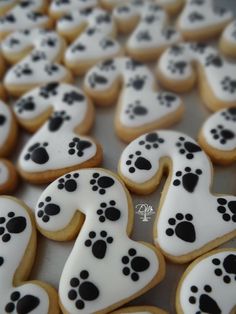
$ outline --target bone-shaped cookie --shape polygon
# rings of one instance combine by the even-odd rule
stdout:
[[[53,288],[43,282],[37,281],[27,281],[31,269],[33,265],[36,251],[36,230],[35,225],[31,211],[25,204],[16,198],[8,197],[0,197],[0,313],[14,313],[55,314],[59,314],[58,298],[56,292]]]
[[[133,213],[130,195],[116,175],[108,171],[96,168],[94,169],[85,169],[69,173],[50,184],[41,195],[36,207],[35,215],[39,231],[47,237],[56,240],[67,240],[77,236],[76,241],[63,269],[59,286],[59,296],[62,313],[107,313],[119,307],[123,304],[145,292],[158,283],[163,278],[165,270],[164,260],[160,253],[149,244],[133,241],[128,236],[132,229]],[[115,283],[111,288],[111,277]]]
[[[114,19],[111,14],[99,8],[93,8],[95,9],[80,11],[75,11],[70,13],[60,19],[57,24],[57,28],[59,33],[70,40],[74,40],[70,46],[67,49],[65,53],[65,63],[69,69],[78,75],[84,74],[88,69],[99,61],[114,57],[123,53],[120,44],[114,38],[116,34],[116,27]]]
[[[12,32],[22,30],[35,28],[40,27],[51,27],[51,22],[48,16],[43,14],[47,8],[47,0],[21,0],[19,1],[11,1],[11,3],[8,3],[8,6],[5,6],[6,12],[0,18],[0,39],[4,38],[7,35]]]
[[[191,260],[236,236],[236,197],[228,195],[216,195],[211,193],[212,175],[212,165],[207,155],[192,138],[184,134],[173,131],[156,131],[151,133],[143,135],[136,139],[126,147],[121,156],[119,164],[119,173],[122,178],[130,190],[142,194],[148,194],[155,190],[161,180],[164,170],[168,169],[168,177],[161,198],[156,220],[154,224],[154,242],[169,259],[177,263],[183,263]]]
[[[178,19],[177,23],[177,27],[183,35],[184,39],[189,40],[200,41],[210,39],[219,36],[222,31],[225,27],[233,18],[232,12],[223,8],[215,6],[214,1],[212,0],[186,0],[185,6]]]
[[[202,148],[204,149],[214,162],[221,164],[228,164],[236,161],[236,106],[231,108],[221,110],[215,113],[206,120],[201,129],[199,136],[199,142]]]
[[[125,4],[117,6],[113,12],[113,14],[118,25],[118,29],[126,31],[129,30],[129,26],[134,29],[127,42],[126,46],[126,50],[129,56],[139,61],[155,61],[166,48],[172,44],[179,42],[181,39],[180,33],[173,28],[167,25],[168,16],[164,10],[153,0],[147,1],[144,0],[140,1],[132,0]]]
[[[181,117],[183,113],[183,107],[181,99],[177,95],[167,92],[160,92],[155,91],[155,79],[151,71],[145,65],[128,58],[117,58],[106,61],[95,66],[88,72],[85,78],[85,89],[96,104],[101,105],[113,105],[119,96],[119,102],[115,117],[115,125],[116,131],[119,137],[126,141],[130,141],[141,134],[153,129],[168,126],[178,121]],[[121,90],[120,97],[119,95],[121,86]]]
[[[204,102],[210,110],[215,111],[223,108],[235,106],[236,104],[236,65],[228,61],[219,54],[218,50],[204,43],[196,43],[188,44],[184,43],[175,45],[165,51],[159,60],[157,68],[157,76],[163,86],[177,92],[185,92],[191,90],[198,80],[200,94]],[[196,70],[193,66],[193,62],[196,66]]]
[[[31,30],[18,31],[9,35],[2,43],[2,49],[4,57],[11,63],[16,63],[13,67],[9,69],[4,78],[4,84],[8,92],[14,95],[18,96],[31,89],[37,86],[52,82],[68,82],[72,81],[71,73],[63,66],[57,63],[61,61],[65,47],[65,41],[54,31],[49,31],[42,29],[33,29]]]
[[[236,58],[236,20],[235,20],[227,26],[222,34],[219,46],[221,51],[227,56],[231,57]]]
[[[69,171],[76,169],[100,164],[102,157],[102,151],[100,146],[91,138],[79,135],[88,132],[93,123],[94,115],[93,107],[88,98],[79,89],[74,86],[66,84],[50,83],[48,85],[34,89],[25,95],[16,102],[14,109],[17,118],[21,125],[30,131],[37,131],[29,140],[24,147],[19,158],[19,169],[21,174],[25,179],[35,183],[46,183]]]
[[[226,248],[213,251],[200,257],[189,266],[184,273],[181,279],[177,290],[176,301],[177,314],[182,314],[186,313],[191,314],[201,313],[220,314],[226,314],[235,313],[236,305],[235,291],[236,291],[236,248]]]

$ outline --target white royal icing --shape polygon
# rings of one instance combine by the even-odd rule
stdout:
[[[68,71],[63,65],[53,62],[58,58],[64,47],[64,40],[54,31],[49,31],[42,29],[31,29],[33,30],[18,31],[11,34],[2,42],[2,49],[4,54],[10,54],[12,55],[23,52],[28,49],[34,48],[25,58],[8,70],[7,74],[5,76],[4,81],[6,85],[25,85],[30,84],[35,85],[49,82],[60,81],[68,76]]]
[[[78,10],[83,10],[89,8],[95,7],[97,4],[97,0],[57,0],[53,0],[50,6],[50,12],[56,14],[64,14],[62,15]]]
[[[235,20],[227,26],[224,31],[222,36],[224,37],[222,38],[231,44],[236,44],[236,22]]]
[[[220,55],[217,49],[214,48],[205,44],[199,44],[193,43],[191,44],[177,44],[166,50],[162,55],[158,63],[158,69],[165,78],[170,81],[177,81],[179,82],[190,79],[194,72],[194,69],[192,65],[193,62],[197,62],[201,67],[208,84],[215,96],[219,99],[225,102],[224,107],[230,107],[236,100],[236,64],[231,63]]]
[[[231,238],[235,236],[236,226],[236,198],[230,195],[216,196],[209,192],[212,180],[212,166],[210,161],[205,153],[192,138],[179,132],[169,131],[157,131],[143,135],[132,142],[126,147],[121,156],[120,161],[120,172],[123,178],[129,180],[127,184],[132,187],[134,183],[138,189],[145,191],[145,185],[150,179],[154,180],[153,185],[153,190],[158,183],[157,173],[161,174],[160,164],[161,158],[170,158],[172,171],[169,175],[168,184],[162,197],[161,204],[156,222],[154,227],[154,231],[157,236],[154,240],[165,254],[174,257],[177,262],[183,255],[188,255],[188,260],[192,259],[198,255],[200,250],[207,251],[218,244],[212,241],[218,240],[224,242],[225,236],[231,234]],[[214,225],[214,228],[208,227]]]
[[[202,129],[202,133],[208,145],[223,152],[224,151],[231,151],[236,149],[236,106],[231,108],[225,109],[217,112],[208,118],[204,124]]]
[[[7,142],[10,135],[12,122],[12,114],[9,107],[3,102],[0,99],[0,150],[5,147],[3,146],[8,144],[7,143]]]
[[[99,64],[90,69],[85,78],[85,83],[86,89],[90,91],[92,96],[94,92],[102,92],[106,93],[115,83],[119,85],[121,78],[123,83],[122,90],[119,100],[121,107],[118,118],[119,121],[124,127],[136,129],[159,120],[178,110],[182,105],[180,98],[175,94],[167,92],[154,92],[155,80],[154,76],[147,66],[131,59],[123,57],[109,60]]]
[[[80,11],[75,11],[67,15],[60,20],[57,25],[58,31],[65,32],[65,31],[69,32],[82,27],[86,28],[84,30],[74,41],[67,49],[65,53],[65,58],[66,62],[75,64],[79,62],[86,62],[99,60],[111,57],[117,55],[121,51],[121,47],[118,41],[117,41],[110,36],[115,29],[115,24],[114,20],[111,15],[107,12],[98,8],[92,10]]]
[[[0,32],[11,32],[19,30],[30,29],[37,27],[44,26],[49,20],[48,16],[42,14],[39,11],[43,6],[45,2],[44,0],[21,0],[18,4],[18,1],[15,6],[4,15],[0,19]]]
[[[68,227],[78,209],[86,216],[84,223],[62,272],[59,288],[59,294],[60,302],[65,310],[70,313],[91,313],[106,309],[114,305],[119,306],[125,299],[130,298],[149,284],[159,271],[160,263],[154,251],[143,244],[134,241],[129,238],[126,231],[129,211],[126,193],[121,183],[112,174],[100,169],[85,169],[80,171],[71,172],[55,181],[46,188],[39,199],[36,209],[36,220],[41,230],[52,232],[60,231]],[[110,280],[111,276],[116,284],[111,288]]]
[[[179,18],[178,24],[182,32],[187,31],[202,30],[206,29],[210,27],[218,26],[224,23],[230,22],[233,16],[231,12],[223,8],[215,6],[213,0],[187,0],[185,7],[182,12]]]
[[[97,147],[93,140],[75,133],[75,129],[81,125],[88,116],[88,100],[81,90],[74,86],[67,84],[52,83],[42,87],[34,89],[26,94],[17,101],[14,107],[14,110],[17,118],[26,123],[41,116],[45,112],[52,108],[52,113],[48,120],[43,125],[29,140],[21,152],[19,159],[19,164],[21,169],[27,172],[42,172],[52,170],[60,169],[72,166],[79,165],[84,162],[88,161],[94,157],[97,151]]]
[[[14,288],[14,276],[23,258],[27,248],[29,245],[34,226],[33,228],[30,218],[25,208],[15,200],[4,197],[0,197],[0,279],[0,313],[7,313],[32,313],[37,314],[48,313],[49,307],[49,297],[45,290],[38,285],[31,283],[23,282],[25,283]]]
[[[236,304],[235,300],[236,282],[236,249],[225,249],[221,251],[214,251],[209,255],[204,257],[199,261],[194,262],[190,267],[193,267],[185,272],[185,276],[179,288],[178,300],[182,309],[183,313],[193,314],[200,313],[228,314],[235,312],[233,310]]]
[[[0,160],[0,186],[6,184],[8,182],[9,178],[9,172],[8,168],[5,164],[5,163]]]
[[[181,34],[172,27],[166,26],[168,17],[164,10],[158,5],[153,1],[139,1],[137,6],[136,0],[130,1],[130,2],[130,3],[118,6],[113,13],[115,17],[120,23],[125,22],[127,23],[130,19],[135,18],[140,18],[138,24],[133,32],[129,38],[127,44],[128,49],[132,49],[136,52],[144,52],[145,49],[163,49],[167,46],[175,43],[181,40]]]

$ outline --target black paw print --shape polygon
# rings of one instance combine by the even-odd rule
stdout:
[[[29,76],[33,74],[33,71],[28,64],[22,64],[24,65],[19,65],[15,68],[14,72],[17,78],[18,77],[20,78],[22,76]]]
[[[35,309],[37,308],[40,303],[40,299],[32,295],[26,295],[22,297],[21,298],[21,293],[17,291],[14,291],[12,294],[11,292],[10,301],[5,307],[6,314],[7,313],[29,313]]]
[[[153,148],[156,149],[158,148],[160,144],[164,143],[164,139],[160,138],[158,134],[156,133],[148,133],[143,140],[139,141],[139,145],[145,145],[145,148],[149,150]]]
[[[186,156],[187,159],[193,159],[195,153],[201,152],[201,148],[197,145],[194,143],[187,141],[186,140],[184,137],[179,137],[179,140],[176,144],[176,145],[179,149],[179,153]]]
[[[89,239],[87,239],[84,243],[86,247],[91,247],[93,256],[98,259],[102,259],[105,257],[107,249],[108,244],[114,243],[113,242],[113,237],[109,236],[108,235],[106,231],[102,230],[100,233],[100,236],[97,236],[96,232],[92,231],[88,234]]]
[[[151,41],[152,39],[152,37],[149,31],[147,30],[143,30],[139,32],[138,32],[136,36],[138,42],[139,41]]]
[[[219,55],[211,54],[206,57],[205,65],[208,66],[213,66],[217,68],[221,68],[223,66],[223,62],[222,58]]]
[[[21,233],[26,229],[27,223],[25,217],[19,216],[16,217],[14,212],[9,212],[7,216],[7,218],[3,217],[0,217],[0,235],[2,239],[3,242],[8,242],[11,240],[12,234],[17,234]]]
[[[227,142],[235,138],[235,135],[231,130],[227,129],[222,125],[217,125],[216,127],[210,130],[210,131],[212,135],[213,139],[218,140],[222,145],[227,144]]]
[[[193,50],[195,52],[202,54],[207,50],[209,46],[205,43],[204,42],[200,42],[198,43],[191,43],[190,46],[191,50]]]
[[[194,12],[190,13],[188,17],[189,21],[193,23],[196,22],[203,21],[205,19],[203,15],[197,12]]]
[[[109,24],[111,21],[111,16],[107,13],[103,13],[101,14],[96,17],[96,20],[97,24]]]
[[[134,71],[138,68],[141,67],[143,67],[143,64],[140,62],[132,59],[128,59],[126,63],[126,69]]]
[[[145,84],[147,78],[148,77],[144,76],[135,75],[135,76],[130,78],[128,83],[126,85],[127,87],[131,87],[135,89],[137,91],[138,91],[142,90]]]
[[[158,101],[159,101],[160,105],[165,106],[169,108],[171,107],[173,103],[177,100],[177,97],[173,94],[165,92],[160,92],[157,97]]]
[[[53,112],[52,116],[49,118],[48,127],[49,131],[51,132],[55,132],[59,130],[65,121],[68,121],[72,118],[65,113],[64,109],[63,111],[57,111]]]
[[[102,71],[112,71],[116,70],[116,68],[115,63],[113,59],[108,59],[110,60],[106,60],[99,65],[99,69]]]
[[[44,39],[43,40],[41,44],[43,48],[45,46],[51,47],[55,47],[58,40],[57,38],[53,37],[49,37]]]
[[[50,221],[51,216],[55,216],[59,214],[60,212],[60,207],[57,205],[53,203],[51,203],[52,198],[49,196],[47,196],[44,202],[40,202],[38,205],[39,210],[40,209],[37,214],[38,217],[42,219],[42,221],[46,223]]]
[[[115,46],[115,44],[114,40],[107,38],[103,38],[99,43],[100,47],[104,50],[108,49],[107,48]]]
[[[67,103],[68,105],[72,105],[76,102],[80,102],[85,100],[84,94],[83,96],[82,94],[75,91],[70,91],[72,92],[66,93],[63,95],[63,102]]]
[[[84,150],[85,150],[92,146],[93,145],[89,142],[81,139],[77,137],[74,137],[72,141],[69,144],[69,148],[68,152],[70,156],[71,155],[77,154],[78,157],[82,157],[84,154]]]
[[[90,180],[90,184],[92,185],[92,189],[93,191],[97,191],[102,195],[106,193],[106,189],[109,188],[115,184],[115,181],[110,177],[106,176],[102,176],[98,173],[95,173],[91,176],[94,178]]]
[[[108,82],[107,78],[101,75],[96,73],[91,73],[93,74],[89,75],[88,79],[89,83],[92,88],[96,88],[97,85],[106,85]]]
[[[56,96],[57,94],[57,89],[59,85],[59,83],[53,82],[51,83],[50,83],[40,88],[39,95],[46,99],[52,96]]]
[[[222,216],[223,220],[227,222],[233,220],[231,221],[236,223],[236,201],[228,201],[224,198],[218,198],[217,201],[218,205],[217,210]]]
[[[34,51],[36,52],[32,52],[31,57],[32,62],[37,62],[42,60],[46,60],[47,59],[46,54],[42,51]]]
[[[28,14],[26,15],[28,19],[32,21],[36,21],[43,17],[43,14],[39,12],[28,12],[30,13],[26,13]]]
[[[13,14],[9,14],[1,18],[0,19],[0,23],[4,24],[6,22],[14,24],[16,21],[16,19],[14,15]]]
[[[184,47],[182,46],[176,45],[174,45],[170,47],[169,52],[170,55],[177,56],[182,55],[184,51]]]
[[[138,281],[140,276],[140,274],[138,273],[145,271],[149,268],[150,264],[150,263],[145,257],[139,256],[138,257],[136,249],[132,248],[130,250],[129,248],[128,254],[122,257],[122,264],[124,264],[125,265],[122,270],[123,274],[126,276],[131,276],[129,277],[133,280],[131,281]]]
[[[12,37],[13,38],[9,38],[8,42],[7,40],[7,45],[12,48],[13,47],[18,45],[19,43],[20,45],[20,40],[16,38]]]
[[[79,44],[76,44],[71,47],[71,51],[72,53],[76,53],[78,51],[85,51],[86,50],[86,46],[82,43],[77,43]]]
[[[133,104],[129,104],[127,110],[126,109],[125,113],[130,116],[129,117],[130,119],[134,119],[137,116],[143,116],[147,114],[148,114],[148,110],[144,107],[142,106],[140,101],[139,100],[135,100]]]
[[[111,200],[108,204],[104,202],[103,201],[100,205],[100,207],[97,211],[97,215],[99,216],[99,221],[102,223],[106,221],[107,220],[112,221],[116,221],[120,219],[121,215],[121,211],[115,207],[116,203],[114,200]]]
[[[187,66],[187,63],[184,61],[176,61],[170,60],[168,65],[167,67],[170,71],[171,73],[176,74],[174,73],[182,74],[184,73]]]
[[[156,16],[152,14],[147,14],[149,15],[146,15],[143,19],[144,22],[150,25],[151,24],[153,24],[157,19],[157,17]]]
[[[197,309],[196,314],[206,313],[213,314],[221,314],[222,312],[217,303],[209,294],[212,292],[212,287],[209,285],[205,285],[203,289],[205,291],[200,292],[198,287],[193,285],[190,288],[192,294],[189,298],[189,303],[193,305],[197,305]]]
[[[140,170],[149,170],[153,167],[152,166],[150,162],[150,161],[145,158],[141,156],[141,151],[136,151],[135,154],[131,154],[130,153],[129,158],[126,162],[126,165],[129,166],[129,171],[130,173],[134,173],[137,169]],[[135,160],[132,159],[136,158],[135,159]]]
[[[228,76],[224,77],[222,81],[221,82],[221,83],[223,90],[228,92],[232,94],[236,92],[236,80],[233,79]]]
[[[54,74],[56,71],[57,73],[59,69],[58,65],[54,64],[48,64],[50,65],[46,65],[45,68],[45,72],[50,76]]]
[[[186,167],[184,170],[184,172],[181,171],[177,171],[175,174],[176,177],[173,183],[174,186],[178,186],[182,185],[184,189],[188,192],[193,193],[198,183],[199,179],[199,178],[202,174],[202,170],[200,169],[196,169],[194,172],[190,167]]]
[[[169,27],[163,30],[162,31],[162,37],[163,35],[166,40],[171,40],[171,39],[175,34],[176,36],[176,30],[173,28]]]
[[[96,300],[99,296],[99,290],[95,284],[90,281],[88,281],[89,276],[89,272],[86,270],[82,270],[80,273],[79,277],[75,277],[70,280],[70,285],[71,289],[69,290],[68,295],[69,300],[74,301],[75,303],[75,307],[80,310],[85,308],[86,304],[86,301],[92,301]]]
[[[215,276],[222,277],[223,281],[227,284],[231,283],[232,280],[236,281],[236,255],[234,254],[229,254],[229,255],[225,257],[223,261],[217,258],[213,258],[212,260],[213,266],[214,264],[217,268],[214,269]]]
[[[60,190],[64,189],[68,192],[72,192],[76,191],[78,186],[77,181],[77,180],[79,177],[79,173],[74,173],[72,174],[66,174],[62,179],[61,177],[58,181],[58,185],[57,186]]]
[[[22,98],[18,101],[17,102],[15,106],[17,110],[17,112],[21,114],[22,113],[25,111],[33,111],[35,108],[34,98],[31,96],[27,96],[29,97],[24,97]]]
[[[24,157],[24,158],[26,161],[31,160],[36,163],[39,164],[44,164],[48,162],[49,160],[49,156],[47,151],[46,148],[48,146],[48,142],[41,143],[37,142],[28,148],[28,152]]]
[[[166,235],[170,237],[174,235],[175,235],[182,240],[186,242],[193,243],[196,239],[196,235],[195,228],[192,222],[193,218],[193,216],[189,213],[184,216],[182,213],[177,213],[175,217],[176,218],[171,218],[167,221],[170,227],[166,230]]]
[[[221,114],[225,119],[225,120],[230,121],[236,122],[236,107],[231,107],[233,108],[229,108],[223,111]]]

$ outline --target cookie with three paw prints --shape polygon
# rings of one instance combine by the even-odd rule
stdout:
[[[33,29],[31,30],[17,31],[9,35],[2,43],[2,52],[7,61],[14,64],[7,72],[4,78],[4,85],[7,91],[12,95],[19,96],[37,86],[52,82],[71,82],[73,79],[69,70],[59,63],[62,59],[66,45],[64,39],[54,31],[50,31],[43,29]]]
[[[162,255],[151,245],[147,243],[134,241],[129,238],[133,224],[133,212],[131,198],[123,183],[118,176],[107,170],[95,168],[96,169],[85,169],[69,173],[57,179],[46,188],[41,195],[36,206],[35,216],[39,231],[48,238],[58,241],[64,241],[77,237],[73,248],[65,264],[59,283],[59,299],[63,313],[108,313],[144,293],[162,280],[165,273],[165,264]],[[111,276],[116,284],[111,288]]]
[[[182,277],[178,286],[176,298],[176,309],[178,314],[182,314],[186,313],[190,314],[203,313],[226,314],[235,313],[236,301],[235,297],[236,285],[236,248],[225,248],[223,249],[216,250],[202,256],[189,265]]]
[[[27,281],[31,269],[34,263],[36,253],[37,237],[36,228],[31,210],[21,201],[12,197],[0,196],[0,279],[0,313],[14,313],[59,314],[58,297],[56,291],[50,286],[44,282],[36,280]]]
[[[8,1],[9,6],[9,10],[5,11],[7,12],[0,17],[0,39],[2,39],[8,35],[9,33],[21,30],[36,28],[41,27],[51,27],[52,24],[49,18],[45,13],[47,12],[48,1],[44,0],[28,0],[12,1]],[[5,1],[4,0],[3,7]],[[1,10],[1,4],[0,7]]]
[[[219,46],[222,53],[229,57],[231,57],[236,58],[236,20],[235,20],[227,26],[224,31],[221,37]]]
[[[213,0],[186,0],[185,6],[178,19],[177,23],[177,27],[182,34],[185,40],[198,41],[207,40],[219,36],[228,23],[230,23],[233,17],[232,12],[221,7],[216,7]]]
[[[219,111],[215,113],[206,120],[201,129],[198,140],[201,146],[207,153],[214,162],[225,165],[232,163],[236,161],[236,106],[231,108],[225,109]]]
[[[132,307],[122,308],[116,311],[111,313],[112,314],[147,314],[166,314],[168,313],[158,308],[150,306],[134,306]]]
[[[175,94],[167,92],[156,91],[155,86],[156,84],[154,76],[147,66],[129,58],[124,57],[109,60],[99,64],[90,69],[85,78],[84,87],[90,97],[97,105],[106,106],[113,105],[119,98],[115,118],[115,128],[118,135],[121,139],[128,142],[145,132],[158,128],[170,126],[180,120],[184,111],[184,107],[181,99]]]
[[[85,74],[87,70],[98,62],[107,59],[120,55],[124,52],[117,40],[115,40],[116,32],[116,27],[114,19],[111,14],[99,8],[94,8],[94,9],[82,11],[75,11],[68,14],[60,19],[57,24],[57,29],[60,34],[66,38],[73,41],[72,42],[65,52],[65,58],[64,58],[66,66],[77,75],[81,75]]]
[[[113,12],[114,17],[118,25],[118,29],[129,29],[131,24],[133,30],[126,44],[126,50],[128,55],[136,60],[144,62],[145,61],[155,61],[166,48],[172,44],[179,42],[181,39],[180,33],[173,28],[167,25],[168,16],[165,11],[154,1],[147,1],[143,0],[141,1],[131,0],[126,4],[120,5],[115,8]],[[136,21],[136,23],[132,23],[132,21]]]
[[[184,4],[184,0],[155,0],[156,3],[162,7],[165,11],[172,16],[178,14],[182,8]]]
[[[154,225],[154,242],[161,250],[167,258],[176,263],[186,263],[222,244],[236,237],[236,197],[232,195],[213,194],[211,191],[212,181],[212,165],[209,158],[197,143],[190,137],[184,134],[173,131],[155,131],[143,135],[133,141],[124,149],[119,162],[119,174],[129,189],[134,192],[140,194],[148,194],[154,191],[159,184],[164,172],[168,169],[168,177],[165,186],[161,195],[160,203]]]
[[[176,92],[186,92],[192,89],[198,80],[199,91],[203,101],[210,110],[215,111],[222,109],[236,106],[236,65],[230,62],[221,56],[217,49],[204,43],[181,43],[173,46],[165,51],[160,58],[157,65],[157,76],[162,86]],[[194,62],[195,67],[192,66]]]
[[[52,181],[66,172],[81,168],[97,166],[101,163],[102,157],[102,151],[101,147],[94,139],[81,135],[88,132],[92,126],[94,118],[94,109],[89,99],[81,90],[74,86],[67,84],[50,83],[44,86],[36,88],[27,93],[18,100],[14,106],[14,112],[20,124],[29,131],[35,133],[29,140],[23,148],[20,154],[18,162],[19,172],[24,179],[36,184],[46,183]]]

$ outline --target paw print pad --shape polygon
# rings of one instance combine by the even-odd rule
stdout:
[[[47,196],[44,202],[40,202],[38,205],[38,209],[39,207],[40,209],[37,214],[38,217],[42,219],[42,221],[46,223],[50,221],[51,216],[55,216],[59,214],[60,212],[60,208],[57,204],[51,203],[51,199],[52,200],[50,196]]]
[[[90,142],[79,139],[81,138],[75,137],[69,144],[69,148],[68,152],[70,156],[71,155],[77,154],[78,157],[82,157],[84,155],[84,151],[88,148],[92,146],[92,144]]]
[[[123,274],[126,276],[130,276],[130,278],[134,281],[138,281],[140,276],[139,272],[143,272],[145,271],[149,268],[150,264],[150,263],[146,258],[141,256],[137,256],[137,252],[134,248],[130,248],[132,249],[129,249],[128,254],[122,257],[122,264],[125,265],[122,270]]]
[[[10,301],[5,307],[6,314],[7,313],[29,313],[35,309],[37,308],[40,303],[40,300],[36,297],[32,295],[26,295],[21,298],[21,296],[20,292],[16,291],[12,293],[10,297]]]
[[[218,140],[222,145],[226,144],[229,140],[231,140],[235,138],[235,135],[231,130],[227,129],[222,125],[218,125],[210,131],[212,135],[213,139]]]
[[[24,157],[24,158],[26,161],[31,160],[37,164],[44,164],[48,162],[49,158],[48,151],[47,153],[46,147],[48,146],[48,142],[40,143],[37,142],[28,148],[28,152]]]
[[[231,254],[226,257],[225,257],[223,261],[217,258],[212,259],[212,264],[216,266],[215,270],[214,271],[215,275],[219,277],[222,277],[223,281],[227,284],[231,283],[231,279],[232,280],[236,281],[236,256],[235,254]]]
[[[130,78],[130,79],[126,86],[129,87],[131,87],[137,91],[138,91],[142,90],[145,84],[147,77],[145,76],[141,76],[137,75],[135,76]]]
[[[129,166],[129,171],[130,173],[134,173],[137,169],[140,170],[150,170],[152,167],[151,163],[145,158],[141,156],[141,151],[136,151],[135,154],[131,154],[130,153],[129,158],[126,162],[126,165]],[[135,157],[135,161],[134,159]]]
[[[227,222],[229,221],[236,222],[236,201],[229,201],[229,203],[226,199],[222,198],[218,198],[217,201],[218,205],[217,210],[222,216],[222,219]]]
[[[176,61],[170,60],[168,66],[169,71],[174,74],[184,74],[185,70],[186,66],[187,68],[187,63],[184,61]]]
[[[150,133],[145,136],[145,140],[143,140],[139,141],[139,145],[144,146],[148,150],[152,149],[152,148],[156,149],[158,148],[160,144],[164,143],[164,139],[160,138],[158,134],[156,133]]]
[[[3,217],[0,217],[0,235],[2,239],[3,243],[4,241],[5,243],[10,241],[13,234],[18,234],[23,232],[26,228],[27,223],[25,217],[20,216],[16,217],[14,212],[9,212],[7,216],[7,218]]]
[[[184,216],[182,213],[177,213],[175,217],[176,218],[170,218],[168,221],[169,226],[170,226],[166,231],[167,236],[171,237],[171,236],[175,235],[182,240],[186,242],[193,243],[196,239],[196,235],[195,228],[192,222],[193,220],[193,216],[189,213]]]
[[[86,305],[86,301],[92,301],[96,300],[99,296],[99,291],[96,285],[90,281],[86,280],[89,278],[89,272],[86,270],[82,270],[80,273],[79,278],[75,277],[70,280],[70,285],[71,289],[68,293],[68,297],[70,301],[71,300],[75,302],[75,307],[78,309],[84,309]]]
[[[52,116],[50,117],[48,127],[49,131],[53,132],[58,131],[65,121],[68,121],[72,118],[65,113],[64,109],[63,111],[58,111],[54,112]]]
[[[201,148],[197,145],[194,143],[187,141],[186,140],[184,137],[179,137],[179,141],[176,144],[176,145],[179,149],[179,153],[186,156],[187,159],[192,159],[194,158],[194,154],[200,152],[201,150]]]
[[[24,112],[25,111],[33,111],[35,109],[35,105],[34,100],[32,96],[28,96],[30,97],[25,97],[21,99],[17,102],[15,106],[16,106],[17,112],[20,114]]]
[[[177,99],[177,98],[174,94],[162,92],[158,94],[157,98],[160,104],[160,105],[165,106],[168,108],[170,108],[172,105]]]
[[[131,119],[135,119],[136,116],[143,116],[148,114],[148,110],[144,107],[142,106],[140,101],[138,100],[137,100],[133,103],[135,104],[130,104],[129,103],[128,108],[125,112],[129,117]]]
[[[185,190],[191,193],[194,192],[199,180],[199,178],[202,174],[202,170],[200,169],[196,169],[194,173],[190,167],[186,167],[184,170],[184,172],[180,171],[177,171],[175,174],[176,177],[173,183],[174,186],[178,186],[182,185]]]
[[[94,191],[98,191],[100,195],[101,193],[102,195],[106,193],[106,189],[107,189],[114,185],[115,181],[111,178],[107,176],[102,176],[98,173],[94,173],[92,177],[94,178],[90,180],[90,184],[92,185],[92,190]]]
[[[76,191],[78,185],[76,180],[78,179],[79,175],[79,173],[75,173],[72,175],[73,174],[68,174],[58,180],[58,186],[57,184],[58,189],[62,190],[64,189],[68,192],[72,192]]]
[[[231,94],[235,93],[236,91],[236,80],[234,80],[228,76],[226,76],[221,82],[221,83],[223,90]]]
[[[121,214],[120,210],[115,207],[116,203],[114,200],[111,200],[108,204],[104,202],[100,204],[100,208],[97,210],[97,214],[99,217],[99,221],[102,223],[106,221],[106,220],[115,221],[119,220],[121,215]]]
[[[89,234],[89,239],[86,240],[84,244],[85,244],[86,247],[92,247],[92,253],[95,258],[102,259],[105,257],[107,249],[107,245],[112,243],[113,241],[113,237],[108,236],[107,232],[103,230],[102,232],[101,230],[99,237],[97,236],[96,232],[92,231]]]

